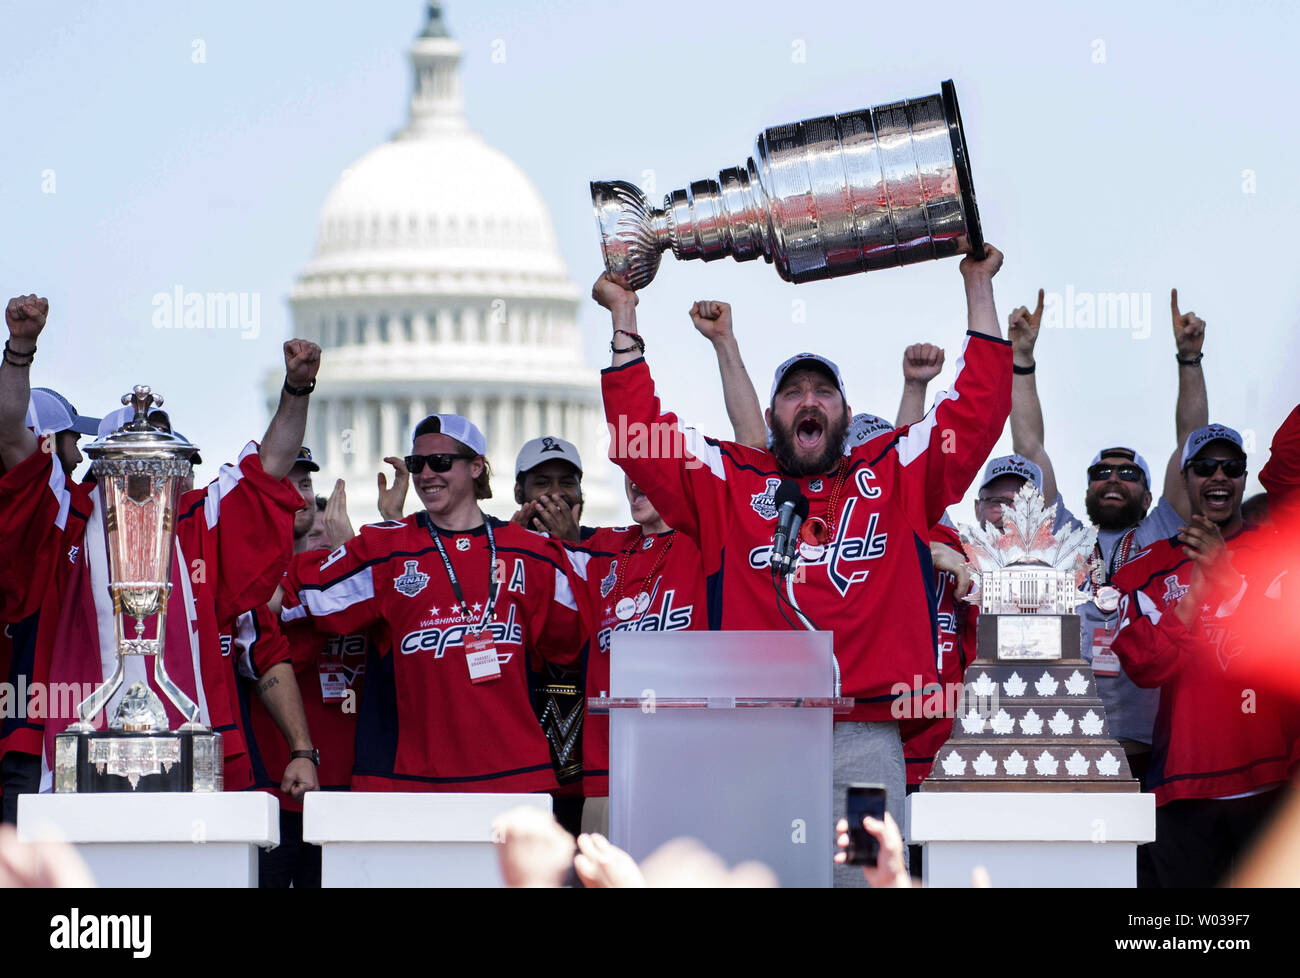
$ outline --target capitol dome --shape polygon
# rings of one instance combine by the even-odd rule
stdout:
[[[525,440],[555,434],[576,443],[583,460],[584,524],[618,523],[626,506],[602,447],[604,424],[597,371],[583,358],[576,319],[579,294],[559,252],[547,205],[522,169],[472,131],[463,113],[458,68],[462,48],[447,33],[439,3],[430,3],[426,27],[409,48],[414,77],[408,125],[393,138],[348,167],[326,197],[319,219],[314,252],[291,291],[293,334],[319,343],[324,351],[317,391],[312,397],[307,442],[320,466],[316,489],[326,495],[337,478],[345,478],[354,526],[377,519],[375,472],[391,472],[382,457],[409,453],[412,429],[427,413],[462,413],[484,432],[494,476],[486,510],[504,519],[514,512],[514,459]],[[278,401],[280,376],[268,377],[267,396],[272,409]],[[420,505],[410,491],[406,512]]]

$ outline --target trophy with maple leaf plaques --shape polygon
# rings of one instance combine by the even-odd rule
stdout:
[[[1095,527],[1065,527],[1053,533],[1057,506],[1045,507],[1041,495],[1028,480],[1017,494],[1000,531],[989,525],[962,528],[961,538],[968,558],[978,569],[979,588],[966,597],[980,609],[977,631],[977,657],[967,669],[951,737],[936,755],[934,768],[921,787],[927,791],[1138,791],[1121,746],[1110,736],[1091,665],[1080,655],[1080,624],[1074,608],[1091,596],[1079,588],[1090,579],[1089,559],[1095,543]]]

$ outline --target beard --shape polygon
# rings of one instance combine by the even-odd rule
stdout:
[[[801,460],[797,455],[792,428],[786,428],[773,414],[770,450],[776,459],[782,471],[797,478],[826,474],[837,467],[843,454],[844,441],[851,421],[846,407],[837,421],[824,420],[823,426],[825,445],[820,454],[811,460]],[[803,417],[797,415],[793,424],[796,428]]]
[[[1137,525],[1147,513],[1141,497],[1128,499],[1120,508],[1103,508],[1101,504],[1101,490],[1089,493],[1085,496],[1085,508],[1091,522],[1101,530],[1123,530]]]

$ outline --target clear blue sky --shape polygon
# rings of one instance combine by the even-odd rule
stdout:
[[[1158,466],[1172,449],[1175,369],[1168,316],[1169,286],[1208,321],[1205,363],[1213,418],[1252,432],[1261,450],[1300,392],[1294,230],[1300,226],[1300,127],[1296,127],[1298,11],[1292,4],[945,4],[776,3],[454,2],[444,4],[450,29],[466,48],[462,74],[470,123],[529,172],[551,207],[563,255],[583,293],[601,269],[586,182],[654,171],[659,194],[745,160],[755,134],[768,125],[934,92],[944,77],[957,80],[986,233],[1009,257],[995,284],[1001,318],[1036,291],[1150,294],[1150,337],[1123,330],[1045,330],[1038,349],[1049,446],[1070,506],[1081,513],[1082,468],[1101,443],[1132,442]],[[205,449],[206,471],[266,425],[260,384],[288,333],[287,291],[310,255],[318,208],[342,169],[403,125],[410,84],[405,47],[423,23],[423,2],[5,3],[0,6],[2,108],[0,290],[48,295],[53,313],[32,377],[66,392],[85,413],[103,414],[132,383],[148,382],[169,396],[178,426]],[[731,300],[747,362],[763,395],[774,364],[798,347],[812,346],[841,362],[854,408],[892,416],[901,390],[900,357],[905,344],[928,339],[948,348],[949,364],[932,391],[948,384],[965,321],[955,260],[802,286],[787,286],[764,264],[666,262],[639,309],[664,401],[711,433],[729,434],[711,360],[684,313],[696,297]],[[262,337],[153,329],[151,297],[175,288],[261,294]],[[582,315],[593,370],[607,358],[603,311],[586,302]],[[793,301],[806,303],[806,326],[792,324]]]

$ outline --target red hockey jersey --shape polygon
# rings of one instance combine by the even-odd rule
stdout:
[[[589,696],[606,696],[610,685],[610,643],[616,631],[670,631],[708,628],[700,552],[691,538],[671,530],[657,535],[644,535],[638,526],[600,529],[579,544],[568,546],[571,560],[583,585],[583,608],[593,640],[586,656],[585,687]],[[608,795],[609,716],[588,713],[583,725],[583,794],[588,797]],[[630,612],[624,617],[619,616],[620,603],[627,601],[624,610]]]
[[[279,790],[289,759],[289,745],[255,689],[255,681],[278,661],[289,661],[293,665],[313,746],[321,753],[317,773],[321,790],[348,790],[351,782],[358,710],[367,653],[367,639],[364,634],[334,635],[318,631],[308,618],[282,628],[266,606],[242,615],[235,636],[235,652],[241,658],[240,673],[246,680],[240,684],[241,701],[250,735],[248,746],[254,785],[275,794],[283,810],[302,811],[302,804]],[[294,555],[294,561],[318,564],[329,555],[321,549]]]
[[[227,764],[226,788],[235,789],[248,786],[244,739],[237,720],[232,673],[221,653],[220,624],[271,598],[291,555],[292,514],[303,505],[302,497],[287,480],[274,480],[262,470],[255,443],[247,444],[235,465],[224,465],[211,485],[182,495],[176,519],[175,551],[164,650],[167,673],[200,708],[200,719],[222,735]],[[76,690],[85,695],[110,675],[116,664],[116,647],[102,526],[93,485],[67,482],[56,456],[38,451],[0,478],[0,618],[12,620],[40,611],[32,680],[50,691]],[[54,737],[76,718],[74,697],[52,704],[42,725],[46,759],[42,788],[48,787]],[[184,720],[155,684],[141,657],[128,657],[126,682],[146,678],[165,706],[173,729]],[[28,738],[19,746],[16,738],[9,748],[35,752]],[[156,619],[151,619],[145,637],[152,637]]]
[[[1243,594],[1219,596],[1224,600],[1202,606],[1192,629],[1185,628],[1172,611],[1187,594],[1194,562],[1185,556],[1176,538],[1155,543],[1124,566],[1113,579],[1122,592],[1120,628],[1112,646],[1129,677],[1140,687],[1161,689],[1147,778],[1160,806],[1174,800],[1223,798],[1250,792],[1287,780],[1294,745],[1295,707],[1255,682],[1251,650],[1233,626],[1233,613]],[[1247,531],[1226,541],[1235,564],[1249,567],[1261,536]]]
[[[946,506],[960,500],[999,437],[1010,410],[1011,347],[1005,341],[971,332],[966,341],[953,390],[939,396],[925,419],[905,429],[883,432],[851,450],[836,473],[796,480],[810,503],[810,514],[825,519],[833,532],[829,543],[820,549],[802,549],[794,592],[800,607],[817,628],[834,631],[834,650],[842,673],[842,693],[858,701],[848,720],[891,721],[894,703],[937,683],[937,627],[931,591],[929,528],[939,521]],[[768,568],[776,515],[774,495],[784,476],[771,453],[708,438],[678,426],[676,416],[662,412],[646,362],[642,359],[602,372],[603,394],[611,438],[611,456],[646,494],[667,523],[696,541],[702,554],[711,629],[782,629],[790,627],[777,610]]]
[[[957,577],[948,572],[937,572],[933,587],[938,635],[940,689],[908,704],[913,715],[900,719],[900,734],[903,740],[907,785],[918,785],[930,774],[936,754],[949,737],[966,667],[976,656],[976,627],[979,610],[976,605],[956,598]],[[932,528],[930,539],[962,552],[960,537],[954,529],[942,523]]]
[[[586,633],[573,590],[575,578],[562,546],[510,523],[491,522],[497,563],[493,570],[486,526],[454,533],[437,529],[423,511],[400,522],[373,523],[318,564],[296,563],[290,567],[281,617],[285,625],[311,617],[321,630],[343,635],[369,628],[376,652],[367,660],[365,688],[360,703],[352,790],[529,792],[554,790],[557,786],[546,740],[530,702],[524,656],[570,665],[580,660]],[[483,631],[493,637],[500,677],[472,682],[466,644],[484,615],[494,571],[498,579],[496,610]],[[464,618],[434,536],[440,538],[469,608],[470,620]]]

